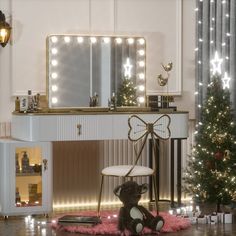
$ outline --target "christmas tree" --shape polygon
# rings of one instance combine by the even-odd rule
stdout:
[[[125,77],[122,81],[122,82],[118,90],[117,97],[117,105],[120,106],[133,106],[137,105],[136,89],[133,82],[131,78]]]
[[[199,203],[212,203],[216,204],[216,210],[220,212],[220,204],[226,205],[236,200],[236,141],[235,137],[236,133],[236,127],[233,121],[232,111],[230,107],[230,93],[228,87],[229,78],[225,75],[223,79],[218,72],[217,74],[213,75],[207,89],[206,99],[202,109],[202,121],[198,123],[198,130],[194,133],[196,133],[195,145],[192,152],[184,178],[185,182],[185,190],[192,195],[194,200]]]

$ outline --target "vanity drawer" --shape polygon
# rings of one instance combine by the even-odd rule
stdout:
[[[108,115],[104,116],[105,115],[83,115],[79,116],[75,115],[76,116],[59,116],[57,121],[58,133],[57,140],[100,140],[111,139],[112,137],[112,117]]]
[[[56,140],[57,134],[57,120],[56,116],[44,115],[46,116],[30,115],[13,115],[12,120],[12,125],[11,132],[12,138],[13,138],[25,141],[52,141]]]
[[[128,118],[133,114],[116,113],[105,114],[100,114],[58,115],[13,115],[12,122],[12,137],[18,139],[26,141],[58,141],[91,140],[127,139],[129,127],[128,126]],[[171,138],[184,138],[188,137],[188,121],[189,117],[187,112],[173,113],[169,114],[171,120],[170,124]],[[147,122],[153,122],[164,114],[150,113],[145,114],[139,114],[139,117]]]

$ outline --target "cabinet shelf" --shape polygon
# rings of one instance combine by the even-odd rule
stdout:
[[[16,173],[16,177],[20,177],[29,176],[41,176],[41,173]]]
[[[0,215],[7,216],[42,214],[46,214],[52,211],[52,160],[52,146],[51,142],[27,142],[9,139],[10,140],[0,140],[0,211]],[[23,157],[26,153],[28,157],[28,160],[22,161]],[[44,161],[45,165],[42,165]]]

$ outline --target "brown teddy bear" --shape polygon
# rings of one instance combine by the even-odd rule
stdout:
[[[155,231],[160,231],[164,224],[164,219],[159,215],[154,217],[147,209],[140,205],[138,203],[143,193],[147,192],[148,188],[147,184],[138,185],[135,181],[129,181],[117,186],[114,190],[114,194],[120,199],[124,206],[120,208],[119,216],[118,229],[123,232],[127,228],[132,234],[137,235],[141,233],[144,227],[147,227]]]

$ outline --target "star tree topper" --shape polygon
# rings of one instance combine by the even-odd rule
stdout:
[[[217,52],[215,52],[215,54],[214,59],[211,60],[212,68],[212,74],[214,75],[218,73],[219,74],[221,74],[221,65],[223,61],[223,60],[221,57],[220,59]]]
[[[215,54],[214,59],[211,60],[212,68],[212,73],[213,75],[218,74],[220,75],[221,73],[221,65],[223,61],[223,59],[221,58],[219,58],[219,56],[217,52],[215,52]],[[221,79],[223,83],[223,89],[224,89],[228,88],[229,90],[229,86],[230,76],[229,78],[226,71],[224,74],[224,77]]]
[[[230,76],[229,78],[226,71],[225,73],[224,76],[222,79],[223,85],[223,89],[229,88],[227,89],[229,89]]]

